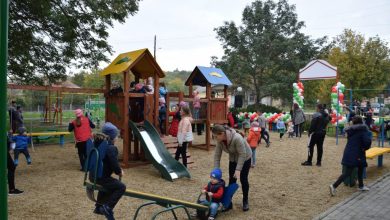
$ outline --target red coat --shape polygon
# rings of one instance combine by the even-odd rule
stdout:
[[[227,117],[229,122],[229,126],[233,128],[235,123],[234,120],[232,112],[229,112]]]
[[[72,121],[72,123],[74,127],[74,137],[75,135],[76,142],[82,142],[86,141],[90,138],[92,137],[92,131],[90,125],[89,119],[87,117],[83,116],[81,116],[81,125],[78,127],[76,124],[76,120]]]
[[[251,127],[249,131],[249,136],[248,134],[247,140],[251,148],[256,148],[260,139],[261,135],[261,128],[259,127]]]

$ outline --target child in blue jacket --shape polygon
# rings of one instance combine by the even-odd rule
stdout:
[[[15,142],[14,157],[14,163],[17,167],[18,163],[18,157],[20,153],[23,153],[25,155],[27,162],[28,165],[32,164],[31,163],[31,159],[30,155],[28,151],[28,144],[31,144],[31,137],[28,137],[26,131],[27,130],[23,127],[20,127],[18,130],[18,135],[17,135],[12,138],[13,142]]]

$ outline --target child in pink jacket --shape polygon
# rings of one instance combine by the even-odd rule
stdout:
[[[191,124],[192,118],[190,112],[190,110],[188,106],[183,106],[180,111],[181,117],[181,119],[179,123],[178,130],[177,138],[179,146],[178,147],[175,154],[175,159],[178,160],[181,154],[183,164],[186,168],[187,166],[187,158],[186,153],[188,145],[193,139],[192,128]]]

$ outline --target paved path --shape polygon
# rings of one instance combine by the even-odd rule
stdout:
[[[331,208],[313,219],[318,220],[347,220],[351,219],[356,220],[390,220],[390,173],[388,173],[380,178],[375,182],[369,185],[371,191],[365,192],[358,192],[354,193],[351,197],[340,203]]]

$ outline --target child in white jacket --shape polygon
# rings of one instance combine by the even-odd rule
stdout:
[[[192,129],[191,122],[192,120],[189,107],[187,106],[183,106],[180,111],[181,117],[181,119],[178,126],[178,131],[177,138],[179,145],[176,151],[175,156],[175,160],[179,160],[180,155],[181,155],[183,163],[184,166],[187,167],[187,156],[186,154],[188,145],[193,139]]]

